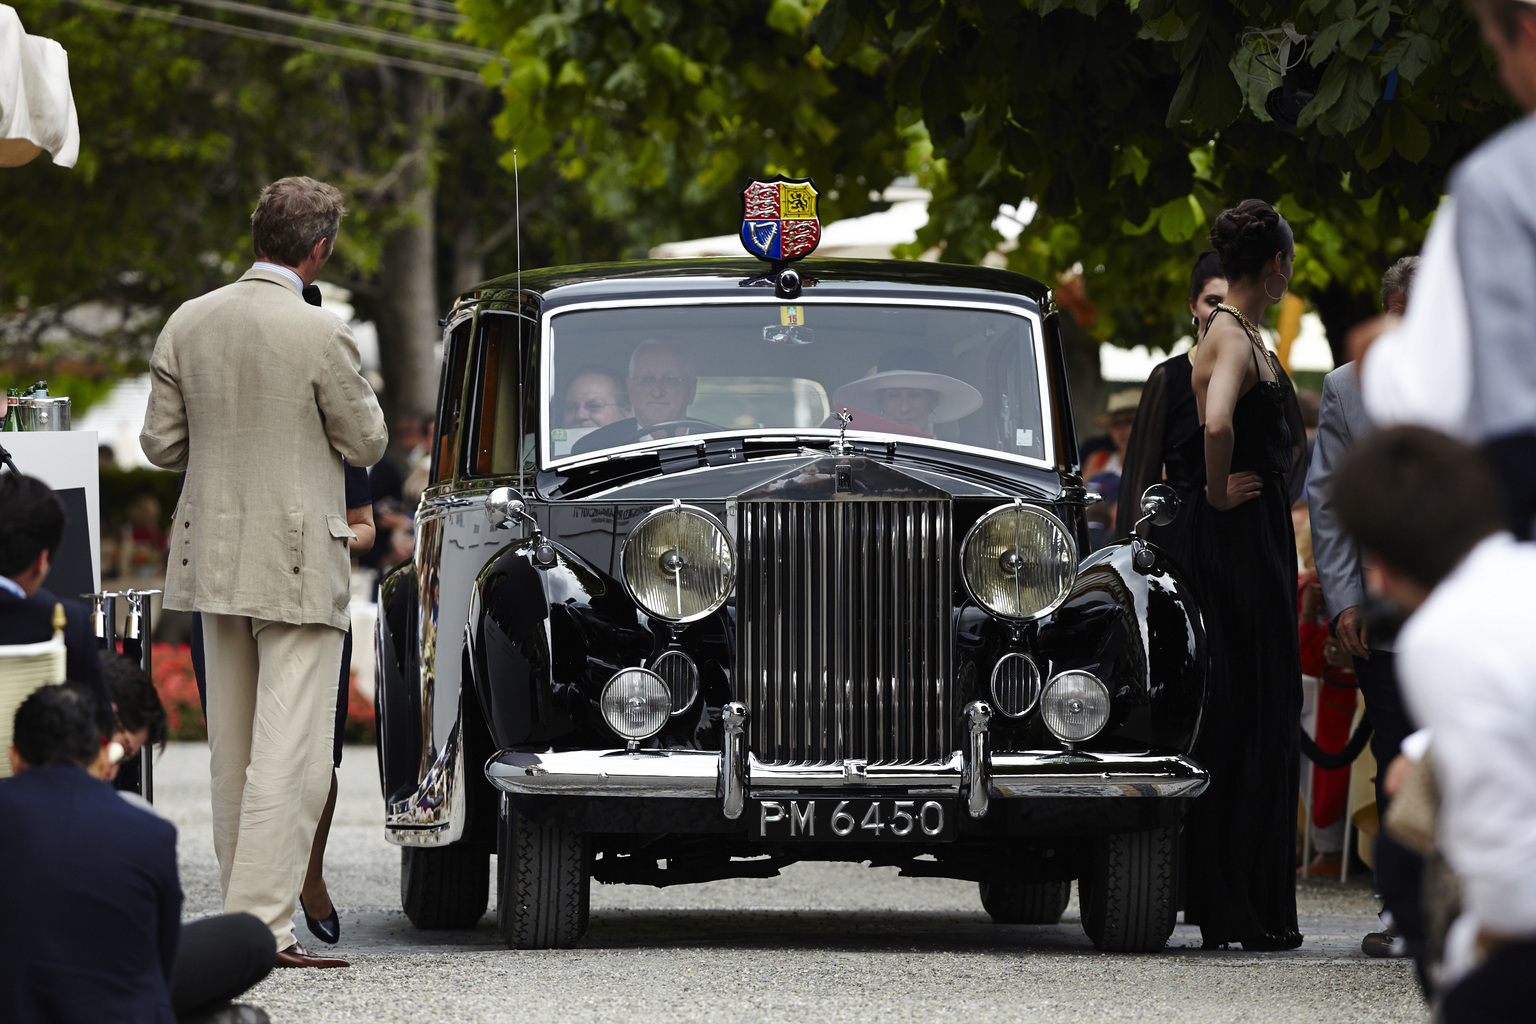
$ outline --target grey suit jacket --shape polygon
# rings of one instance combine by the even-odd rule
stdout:
[[[333,313],[307,304],[291,280],[274,272],[252,269],[232,284],[185,303],[168,320],[151,356],[152,387],[140,443],[149,460],[160,467],[188,472],[173,524],[164,600],[167,608],[348,628],[349,579],[343,457],[356,466],[371,466],[384,452],[388,434],[374,391],[361,375],[359,352],[348,326]]]
[[[1307,478],[1307,491],[1314,562],[1320,578],[1326,609],[1331,617],[1363,603],[1366,591],[1358,548],[1339,523],[1330,497],[1333,473],[1352,445],[1372,429],[1361,398],[1359,380],[1354,363],[1348,363],[1326,374],[1323,385],[1314,453]]]

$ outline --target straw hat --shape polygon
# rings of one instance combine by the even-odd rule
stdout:
[[[945,423],[960,419],[974,412],[983,405],[983,397],[977,389],[965,382],[937,371],[937,358],[932,354],[923,350],[905,348],[892,350],[882,356],[876,372],[839,387],[832,396],[834,414],[845,406],[878,415],[880,405],[878,391],[894,388],[920,388],[936,392],[940,396],[931,415],[932,423]]]
[[[1112,394],[1108,400],[1105,412],[1099,418],[1101,423],[1105,424],[1128,413],[1132,418],[1138,410],[1141,394],[1139,389],[1125,389]]]

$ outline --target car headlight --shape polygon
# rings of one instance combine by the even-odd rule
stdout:
[[[701,509],[675,502],[672,506],[656,509],[641,520],[625,540],[621,555],[622,575],[632,597],[645,611],[656,618],[684,622],[699,619],[713,612],[727,599],[734,582],[734,560],[730,540],[720,522]]]
[[[991,614],[1008,619],[1021,620],[1043,617],[1064,602],[1077,575],[1077,557],[1075,545],[1065,526],[1055,516],[1039,508],[1017,501],[985,513],[966,535],[961,546],[962,577],[971,596]]]
[[[600,700],[601,711],[606,722],[616,733],[628,740],[644,740],[658,733],[670,717],[672,699],[665,684],[657,674],[646,669],[630,668],[616,673],[603,688]]]
[[[1055,675],[1047,684],[1040,702],[1042,718],[1049,731],[1059,740],[1069,743],[1083,742],[1097,735],[1108,722],[1110,710],[1110,693],[1106,684],[1088,671],[1070,670]]]

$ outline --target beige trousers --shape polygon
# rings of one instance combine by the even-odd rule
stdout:
[[[326,625],[296,625],[247,617],[203,613],[207,685],[207,718],[211,759],[213,832],[225,913],[249,912],[270,927],[280,951],[295,943],[292,920],[318,820],[328,796],[332,772],[334,716],[344,632]]]

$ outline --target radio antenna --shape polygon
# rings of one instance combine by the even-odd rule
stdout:
[[[519,373],[521,383],[526,384],[526,364],[522,357],[523,353],[521,343],[524,333],[523,310],[523,298],[521,286],[520,197],[520,184],[517,151],[514,147],[512,153],[514,165],[514,218],[516,281],[516,308],[514,320],[518,350],[517,365],[522,368]],[[524,415],[525,401],[519,400],[517,404],[518,429],[517,434],[518,490],[520,497],[525,494],[526,442]]]
[[[517,152],[515,147],[512,151],[514,166],[514,221],[515,243],[516,277],[518,312],[519,319],[522,314],[521,274],[520,215],[520,187]]]

